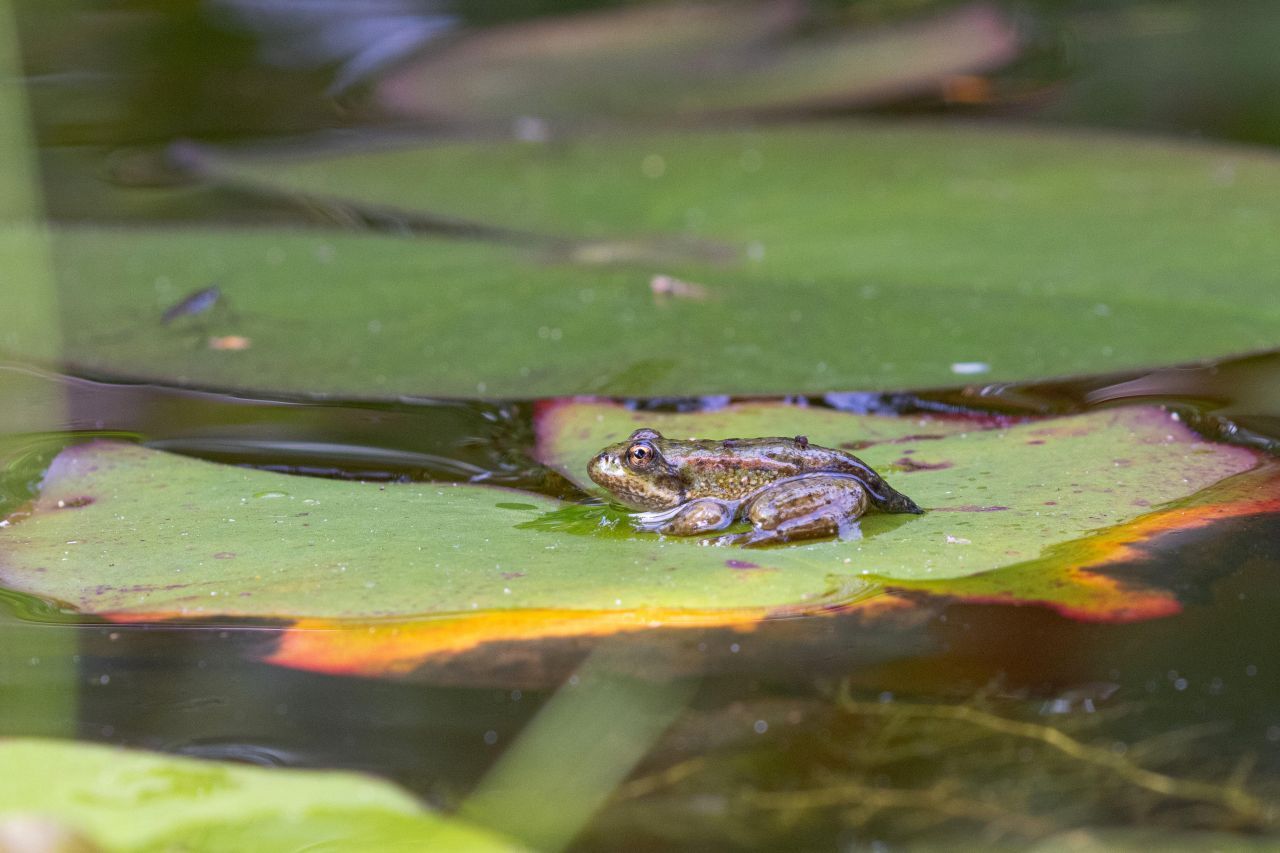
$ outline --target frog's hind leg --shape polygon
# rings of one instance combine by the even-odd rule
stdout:
[[[738,544],[749,547],[783,543],[796,540],[837,536],[842,539],[853,539],[862,537],[858,519],[866,510],[869,496],[856,478],[838,475],[809,475],[782,481],[763,491],[744,508],[746,517],[754,527],[746,533],[720,537],[716,544]]]

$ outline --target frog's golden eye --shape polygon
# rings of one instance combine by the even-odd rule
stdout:
[[[647,467],[653,463],[657,455],[656,451],[652,445],[647,442],[642,442],[633,443],[628,449],[626,453],[626,458],[631,467],[638,469],[642,469]]]

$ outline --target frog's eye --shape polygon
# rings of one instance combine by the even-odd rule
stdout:
[[[626,458],[631,467],[638,469],[642,469],[647,467],[652,464],[657,455],[656,451],[652,445],[647,442],[642,442],[633,443],[628,449],[626,453]]]

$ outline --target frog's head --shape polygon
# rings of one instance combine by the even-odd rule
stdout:
[[[635,509],[652,510],[671,509],[683,502],[684,496],[678,469],[664,458],[662,451],[663,438],[657,431],[650,429],[638,429],[625,441],[607,447],[591,460],[587,468],[590,478],[621,502]]]

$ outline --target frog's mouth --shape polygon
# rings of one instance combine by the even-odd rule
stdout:
[[[616,454],[602,453],[592,459],[586,468],[590,479],[623,501],[629,503],[626,498],[639,497],[628,485],[634,475],[630,473]],[[639,508],[644,508],[641,504],[635,504]]]

